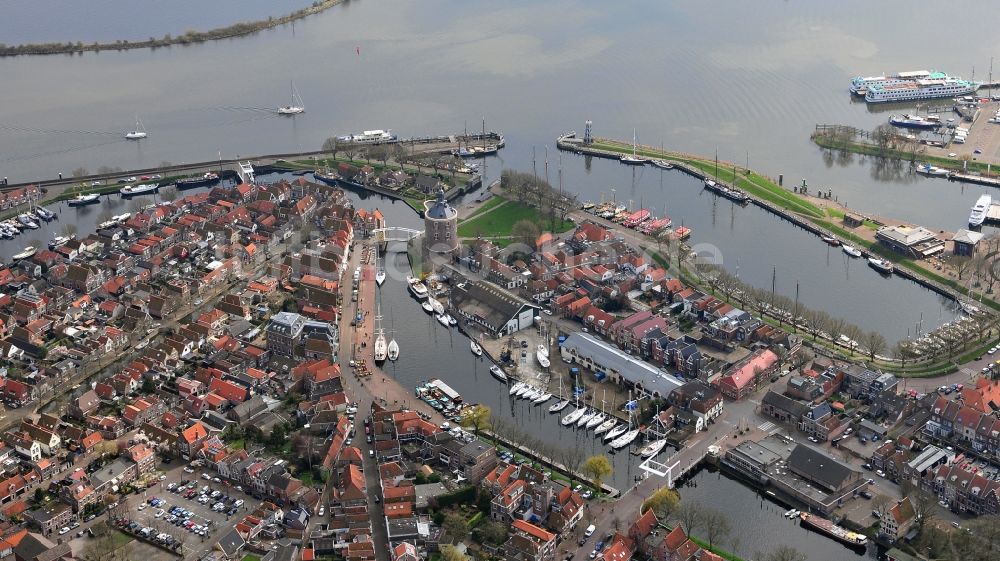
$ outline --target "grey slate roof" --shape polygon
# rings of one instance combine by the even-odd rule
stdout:
[[[841,489],[857,471],[808,446],[799,444],[793,449],[787,461],[789,469],[806,477],[825,488],[833,490]]]

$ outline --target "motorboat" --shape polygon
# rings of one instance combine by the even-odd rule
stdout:
[[[51,221],[56,215],[52,212],[44,208],[39,206],[34,209],[37,216],[42,219],[46,221]]]
[[[508,379],[506,375],[502,369],[497,365],[492,365],[490,368],[490,373],[497,379],[502,382],[507,383]]]
[[[27,246],[25,249],[11,257],[15,260],[27,259],[31,257],[36,253],[37,249],[33,246]]]
[[[821,238],[823,242],[829,245],[834,247],[839,246],[841,242],[835,237],[828,235],[822,235]]]
[[[598,413],[591,418],[586,424],[585,426],[588,430],[593,429],[604,422],[605,422],[607,416],[603,413]]]
[[[525,386],[523,382],[517,382],[509,388],[509,395],[514,395]],[[497,371],[502,372],[499,366],[495,365],[489,370],[496,376],[494,369]]]
[[[382,285],[386,279],[386,274],[384,266],[379,265],[376,272],[375,279],[378,286],[382,286]]]
[[[55,236],[50,243],[50,248],[54,249],[55,248],[63,245],[70,241],[74,236]]]
[[[569,426],[575,424],[587,411],[586,407],[579,407],[568,414],[561,419],[561,424],[565,426]]]
[[[124,138],[130,140],[138,140],[147,138],[147,134],[142,124],[140,119],[136,115],[136,123],[135,127],[132,131],[128,131],[124,133]]]
[[[948,169],[935,166],[928,163],[920,166],[914,171],[919,174],[934,177],[944,177],[948,176],[950,172]]]
[[[627,447],[637,438],[640,432],[638,428],[633,428],[611,441],[610,445],[612,449],[617,450]]]
[[[96,193],[90,193],[92,194],[78,195],[72,199],[68,200],[67,203],[70,206],[84,206],[90,204],[97,203],[100,198],[100,194]]]
[[[303,102],[296,89],[293,81],[291,84],[291,101],[289,105],[278,107],[276,111],[278,115],[284,115],[289,116],[304,113],[305,110]]]
[[[25,213],[17,215],[17,220],[24,226],[31,229],[35,229],[39,228],[38,223],[29,215]]]
[[[674,168],[674,165],[670,163],[663,160],[658,159],[654,159],[649,162],[656,167],[665,170],[670,170]]]
[[[566,400],[560,400],[549,407],[549,413],[557,413],[562,411],[568,406],[570,402]]]
[[[425,300],[421,303],[421,307],[423,308],[425,312],[429,313],[433,313],[433,308],[430,304],[430,303]]]
[[[992,196],[988,194],[985,194],[980,196],[975,204],[972,208],[969,219],[969,225],[973,227],[979,227],[985,222],[988,212],[992,205]]]
[[[436,314],[436,316],[435,316],[439,323],[441,323],[445,328],[449,327],[449,322],[447,316],[443,314]]]
[[[595,428],[595,435],[599,435],[612,429],[616,425],[618,421],[614,417],[610,417]]]
[[[477,356],[483,356],[483,348],[474,340],[470,340],[470,347],[473,354]]]
[[[629,429],[627,424],[621,424],[609,430],[609,431],[603,438],[604,442],[610,441],[625,433]]]
[[[549,352],[547,347],[543,344],[539,344],[537,347],[536,351],[537,353],[547,357],[549,356]]]
[[[543,392],[532,400],[534,404],[541,404],[546,402],[554,396],[549,392]]]
[[[392,339],[388,344],[387,349],[387,358],[391,361],[396,361],[399,355],[399,346],[396,340]]]
[[[447,318],[449,326],[456,326],[458,322],[453,316],[449,314],[445,314],[446,319]]]
[[[868,260],[870,266],[875,269],[879,272],[885,274],[890,274],[893,272],[894,268],[893,264],[886,260],[878,258],[873,257]]]
[[[536,359],[541,367],[546,368],[550,367],[551,363],[547,355],[545,355],[540,352],[536,352]]]
[[[120,194],[124,196],[133,196],[153,192],[159,188],[159,184],[155,183],[150,183],[146,184],[128,185],[120,189]]]
[[[842,244],[842,251],[846,254],[852,257],[857,258],[862,257],[862,252],[857,248],[853,246],[846,244]]]
[[[660,439],[648,443],[639,450],[640,457],[644,459],[655,456],[661,452],[668,442],[664,439]]]
[[[411,278],[408,283],[410,292],[417,298],[422,300],[428,297],[428,292],[425,285],[417,279]]]
[[[585,426],[587,422],[599,413],[595,410],[588,410],[578,419],[576,425],[581,428]]]

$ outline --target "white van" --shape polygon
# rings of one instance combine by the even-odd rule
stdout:
[[[589,538],[596,531],[596,527],[595,525],[591,525],[586,528],[585,533],[585,537]]]

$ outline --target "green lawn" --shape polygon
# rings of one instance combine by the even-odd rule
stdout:
[[[260,557],[256,555],[250,554],[246,555],[242,558],[242,561],[260,561]]]
[[[462,219],[463,222],[493,209],[506,201],[507,200],[500,197],[494,196],[479,207],[470,215]]]
[[[529,220],[536,223],[542,230],[557,233],[568,231],[576,226],[572,221],[561,221],[557,218],[551,221],[536,208],[512,201],[505,201],[501,203],[497,203],[492,206],[490,212],[480,213],[461,223],[458,229],[459,236],[470,238],[480,236],[494,239],[495,243],[502,246],[509,244],[512,226],[522,220]]]

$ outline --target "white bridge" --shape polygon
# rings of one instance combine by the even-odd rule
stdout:
[[[378,243],[394,242],[398,241],[407,242],[424,233],[423,231],[401,227],[385,227],[372,230],[373,239]]]
[[[239,166],[237,173],[242,183],[251,184],[255,184],[255,177],[254,170],[250,162],[238,162]]]

